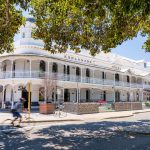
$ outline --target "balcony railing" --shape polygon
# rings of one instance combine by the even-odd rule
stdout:
[[[0,79],[15,78],[34,78],[45,79],[47,78],[57,80],[64,81],[77,82],[86,83],[102,85],[115,86],[127,87],[136,88],[144,88],[142,87],[150,88],[150,85],[145,85],[143,86],[142,82],[141,84],[131,83],[120,81],[115,81],[114,83],[114,80],[103,79],[88,77],[84,77],[72,75],[63,74],[59,73],[52,73],[36,71],[30,71],[32,72],[26,71],[22,72],[18,71],[13,72],[9,71],[7,72],[0,73]]]

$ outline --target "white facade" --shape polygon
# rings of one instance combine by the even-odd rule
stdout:
[[[68,51],[64,54],[51,54],[43,49],[44,43],[40,40],[34,40],[32,37],[32,29],[34,26],[33,20],[28,19],[25,26],[26,27],[22,26],[20,30],[20,38],[15,44],[15,49],[13,53],[6,54],[0,55],[0,102],[4,107],[4,103],[8,102],[17,101],[20,97],[25,96],[27,99],[28,92],[27,83],[31,82],[31,100],[32,104],[38,104],[40,99],[40,93],[42,87],[46,89],[45,82],[45,78],[50,79],[55,76],[55,84],[57,84],[57,92],[59,88],[59,93],[55,92],[48,97],[49,101],[57,101],[59,100],[71,102],[86,102],[97,101],[101,99],[104,99],[110,103],[114,102],[125,101],[145,101],[150,100],[150,95],[149,91],[150,87],[150,68],[149,64],[143,61],[137,61],[133,60],[120,56],[110,53],[106,54],[102,53],[102,52],[95,57],[91,57],[86,51],[82,51],[81,53],[77,54],[71,51]],[[26,90],[20,90],[19,87],[22,87]]]

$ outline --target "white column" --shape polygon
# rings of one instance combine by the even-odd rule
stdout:
[[[114,87],[115,85],[115,74],[117,73],[114,73]]]
[[[114,103],[115,101],[115,88],[114,90]]]
[[[128,76],[130,77],[130,81],[129,79],[130,83],[129,81],[130,87],[131,89],[131,82],[132,76]]]
[[[47,76],[49,79],[49,62],[47,62]]]
[[[3,93],[2,93],[3,95],[2,98],[3,96],[2,101],[2,108],[4,108],[4,94],[5,86],[3,86]]]
[[[13,59],[11,62],[11,77],[13,77]]]
[[[81,73],[81,83],[82,81],[82,67],[80,67]]]
[[[122,85],[124,88],[124,85],[123,74],[121,74],[122,76]]]
[[[32,60],[28,61],[30,62],[29,66],[30,64],[29,68],[30,70],[29,69],[30,73],[29,71],[30,75],[30,79],[32,76],[31,72],[32,66]]]
[[[47,87],[45,85],[44,90],[45,88],[44,95],[44,100],[46,103],[47,99]]]
[[[93,80],[92,80],[94,84],[94,71],[96,70],[93,70]]]
[[[63,101],[64,103],[64,87],[62,90],[62,95]]]
[[[76,102],[79,103],[79,97],[78,88],[77,86],[77,90],[75,91],[77,91],[77,95],[76,100],[77,98]]]
[[[141,102],[143,102],[143,89],[141,92]]]

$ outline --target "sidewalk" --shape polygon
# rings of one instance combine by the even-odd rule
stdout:
[[[52,122],[69,121],[83,121],[85,122],[98,121],[106,119],[118,118],[129,117],[134,115],[135,114],[139,113],[150,112],[150,109],[146,109],[144,110],[127,111],[111,112],[103,112],[91,114],[76,115],[76,114],[67,113],[67,116],[66,117],[58,118],[60,117],[55,117],[51,114],[40,114],[37,112],[35,112],[31,113],[31,117],[37,122]],[[4,121],[3,120],[7,119],[12,117],[13,116],[9,113],[5,112],[0,112],[0,123]],[[21,114],[24,115],[24,113]]]

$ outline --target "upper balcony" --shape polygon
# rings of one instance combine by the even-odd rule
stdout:
[[[12,71],[9,71],[5,72],[1,72],[0,75],[0,79],[18,78],[28,78],[45,79],[56,80],[61,81],[65,81],[81,83],[85,83],[97,85],[110,86],[118,86],[122,87],[139,88],[145,88],[145,85],[141,84],[134,83],[130,83],[121,81],[117,81],[105,79],[94,78],[90,77],[83,77],[74,75],[70,75],[58,73],[52,73],[36,71],[27,71],[23,72],[19,71],[11,72]],[[150,86],[146,85],[146,88],[150,88]]]

